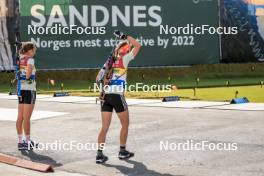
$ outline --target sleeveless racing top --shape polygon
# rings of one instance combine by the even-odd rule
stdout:
[[[113,74],[110,83],[105,89],[105,93],[108,94],[124,94],[126,82],[127,76],[127,71],[129,62],[134,59],[134,55],[132,51],[131,52],[127,54],[122,58],[115,61],[112,66],[113,68]]]
[[[21,56],[19,68],[20,68],[20,78],[21,88],[19,89],[24,90],[29,90],[36,91],[36,80],[35,82],[36,76],[36,70],[34,62],[34,59],[26,56]],[[32,75],[30,76],[31,82],[26,80],[26,78],[27,68],[29,64],[33,66]]]

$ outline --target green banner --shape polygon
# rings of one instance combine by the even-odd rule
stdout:
[[[94,68],[102,66],[111,50],[114,38],[113,31],[118,29],[138,39],[141,43],[143,47],[136,59],[132,62],[130,66],[148,67],[151,66],[178,66],[200,64],[211,64],[219,62],[219,36],[215,33],[214,28],[218,27],[218,0],[199,1],[195,0],[135,0],[131,1],[127,0],[102,0],[98,1],[92,0],[22,0],[20,5],[21,11],[21,33],[23,41],[34,41],[38,47],[36,58],[37,67],[40,69],[65,69]]]

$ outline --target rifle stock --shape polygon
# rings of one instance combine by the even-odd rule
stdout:
[[[114,58],[114,54],[117,44],[117,38],[119,37],[115,37],[115,43],[113,47],[109,57],[107,59],[106,63],[107,63],[104,74],[100,80],[98,81],[100,86],[101,83],[102,87],[102,90],[100,94],[99,99],[100,101],[104,101],[105,95],[104,87],[107,85],[109,85],[109,83],[112,77],[113,70],[112,66],[115,61]]]

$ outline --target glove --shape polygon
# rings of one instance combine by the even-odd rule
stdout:
[[[116,30],[114,33],[114,35],[120,39],[125,40],[127,39],[127,34],[126,36],[123,32]]]

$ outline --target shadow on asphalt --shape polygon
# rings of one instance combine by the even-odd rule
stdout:
[[[132,176],[182,176],[184,175],[179,175],[163,174],[153,170],[149,170],[143,163],[135,161],[129,160],[123,160],[126,161],[128,163],[133,165],[133,168],[128,167],[121,165],[116,165],[108,164],[104,163],[103,165],[107,167],[110,167],[115,168],[121,172],[122,174]]]
[[[59,163],[52,158],[48,156],[38,154],[31,150],[29,151],[23,150],[22,149],[21,154],[29,158],[31,161],[36,162],[42,163],[44,164],[48,164],[54,167],[58,167],[63,166],[61,165],[63,164]]]

